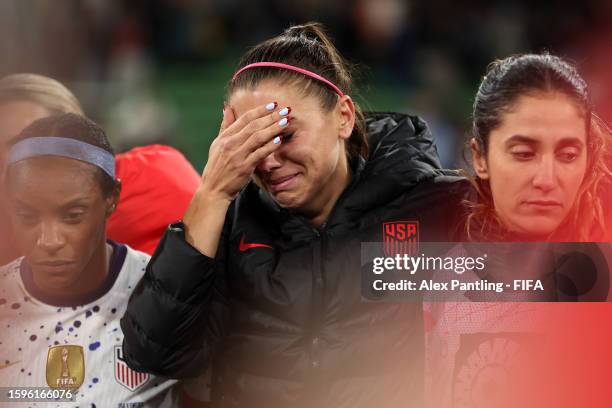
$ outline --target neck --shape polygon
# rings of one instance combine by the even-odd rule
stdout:
[[[348,160],[344,159],[339,164],[335,172],[333,172],[328,181],[324,183],[317,200],[308,208],[303,211],[307,218],[309,223],[316,228],[321,227],[328,218],[339,198],[350,182],[351,176],[348,164]]]
[[[515,242],[547,242],[551,240],[552,233],[546,234],[536,234],[530,233],[516,229],[511,228],[507,226],[505,226],[509,240]]]
[[[77,285],[82,287],[78,294],[86,294],[97,290],[103,283],[106,279],[109,273],[111,260],[113,253],[113,247],[104,240],[104,249],[100,251],[97,251],[85,268]]]

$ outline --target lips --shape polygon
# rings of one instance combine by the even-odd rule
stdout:
[[[524,204],[534,207],[544,209],[551,209],[564,207],[560,201],[554,200],[536,199],[538,200],[528,200],[524,201]]]
[[[37,262],[34,264],[38,269],[51,274],[55,274],[62,273],[68,268],[75,264],[74,262],[62,260],[45,261]]]
[[[73,263],[71,261],[61,260],[47,260],[49,261],[44,261],[36,262],[37,265],[44,266],[49,266],[53,267],[58,266],[62,266]]]
[[[294,182],[298,174],[298,173],[293,174],[279,177],[270,178],[267,183],[270,187],[271,191],[275,193],[290,188]]]

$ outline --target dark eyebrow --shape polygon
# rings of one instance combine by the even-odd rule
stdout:
[[[521,135],[514,135],[506,140],[505,144],[508,145],[518,143],[536,146],[540,144],[540,141],[534,139],[527,136]],[[573,146],[582,148],[584,146],[584,142],[580,139],[575,137],[567,137],[560,140],[557,144],[558,148],[559,147]]]
[[[21,207],[29,211],[36,211],[35,209],[24,202],[18,199],[15,199],[15,203],[17,207]]]
[[[66,210],[73,207],[78,206],[88,206],[90,201],[88,198],[84,197],[80,197],[75,199],[68,202],[68,203],[64,204],[59,208],[62,210]]]
[[[64,211],[73,207],[78,206],[88,206],[90,200],[85,197],[79,197],[59,207],[59,211]],[[29,211],[37,211],[37,209],[22,201],[18,199],[15,199],[16,205],[25,209]]]
[[[9,149],[10,148],[19,141],[19,135],[16,135],[12,137],[7,139],[5,142],[5,147],[6,145]]]
[[[514,135],[507,139],[505,143],[507,146],[511,144],[519,143],[531,145],[535,146],[540,144],[541,143],[537,140],[527,136],[516,134],[518,135]]]
[[[558,146],[562,148],[562,147],[571,146],[578,147],[582,148],[585,144],[581,139],[573,137],[566,137],[568,138],[564,138],[559,141]]]

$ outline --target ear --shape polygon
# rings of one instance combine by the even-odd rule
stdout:
[[[476,174],[479,178],[484,180],[489,178],[488,169],[486,158],[482,151],[481,147],[474,137],[470,141],[470,148],[472,155],[472,162],[474,170]]]
[[[354,104],[352,100],[349,95],[343,95],[339,100],[336,106],[336,113],[339,119],[338,124],[339,135],[341,139],[349,139],[353,131],[355,123],[355,108]]]
[[[120,197],[122,183],[120,179],[117,179],[115,185],[111,194],[106,200],[106,212],[107,218],[113,214],[117,207]]]

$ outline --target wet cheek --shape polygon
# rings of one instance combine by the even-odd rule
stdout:
[[[292,168],[292,170],[295,170],[310,174],[318,167],[317,163],[314,159],[313,153],[308,149],[307,149],[297,147],[290,150],[288,149],[285,154],[285,163],[297,168]]]

